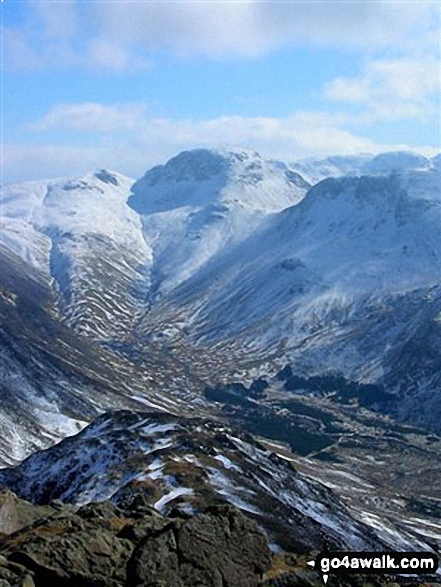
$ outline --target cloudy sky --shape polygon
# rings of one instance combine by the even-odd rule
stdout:
[[[181,150],[198,146],[243,146],[259,150],[264,155],[290,161],[302,156],[413,149],[432,155],[440,149],[440,38],[441,6],[438,1],[408,0],[267,0],[6,0],[0,6],[3,20],[4,182],[83,173],[97,167],[111,168],[135,177]]]

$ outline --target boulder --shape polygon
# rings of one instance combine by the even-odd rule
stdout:
[[[190,586],[205,587],[254,587],[258,585],[263,574],[270,565],[271,556],[265,537],[255,524],[233,506],[226,505],[212,508],[203,513],[186,520],[174,518],[163,528],[141,540],[128,563],[126,587],[186,587]]]
[[[45,518],[56,511],[49,506],[37,506],[17,497],[13,492],[5,488],[0,488],[0,533],[6,534],[10,534],[24,527],[28,526],[40,518]]]
[[[133,550],[132,542],[116,536],[115,532],[99,526],[74,514],[65,514],[58,517],[52,518],[12,537],[6,546],[6,550],[9,560],[24,566],[33,573],[36,587],[106,587],[116,587],[124,584],[126,564]]]

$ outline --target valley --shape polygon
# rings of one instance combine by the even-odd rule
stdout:
[[[0,412],[0,482],[22,498],[40,505],[59,500],[77,507],[108,500],[122,509],[138,494],[160,514],[201,515],[210,504],[230,502],[259,524],[274,549],[307,553],[324,548],[438,550],[441,544],[440,404],[441,326],[441,250],[438,236],[441,217],[441,185],[438,160],[404,153],[293,164],[264,160],[256,151],[199,150],[184,152],[135,181],[113,171],[100,170],[80,177],[5,186],[1,195],[0,384],[3,399]]]

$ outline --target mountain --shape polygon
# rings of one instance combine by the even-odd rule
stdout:
[[[308,184],[281,164],[267,163],[254,153],[196,151],[182,154],[162,168],[154,169],[135,185],[131,200],[145,203],[165,190],[199,188],[200,203],[183,207],[175,194],[175,206],[165,213],[152,211],[141,216],[127,204],[134,181],[118,173],[102,170],[79,177],[10,185],[2,189],[0,196],[1,212],[0,251],[2,296],[0,300],[3,320],[0,325],[3,363],[0,374],[5,403],[2,410],[0,462],[15,463],[34,450],[75,432],[101,410],[144,405],[173,410],[182,402],[181,411],[192,413],[203,401],[197,398],[201,378],[214,371],[223,358],[182,346],[172,349],[161,341],[150,341],[148,353],[137,351],[138,340],[137,323],[149,308],[163,281],[182,280],[189,264],[197,269],[204,261],[203,247],[211,240],[210,255],[234,242],[239,241],[271,211],[286,207],[304,195]],[[259,201],[253,201],[261,183],[266,191]],[[203,242],[198,246],[196,224]],[[162,230],[159,240],[154,235],[160,225]],[[232,194],[241,190],[242,198],[233,198]],[[177,251],[188,258],[183,262]]]
[[[0,291],[0,383],[2,398],[0,414],[0,461],[1,465],[18,463],[36,449],[46,447],[66,436],[74,434],[105,409],[125,408],[135,409],[146,406],[169,410],[192,411],[198,407],[190,401],[193,394],[189,391],[180,399],[179,393],[169,394],[174,385],[184,385],[182,380],[161,385],[165,359],[156,359],[156,368],[141,368],[126,360],[121,356],[99,346],[89,339],[79,335],[60,320],[57,308],[57,296],[46,280],[46,275],[27,264],[14,253],[0,245],[1,286]],[[174,360],[170,357],[167,362],[171,370],[176,369]]]
[[[353,381],[385,385],[397,398],[386,408],[402,419],[439,430],[439,373],[440,253],[438,231],[440,220],[440,181],[435,162],[409,153],[388,153],[362,162],[376,174],[370,176],[330,178],[307,190],[308,184],[283,163],[265,161],[256,152],[199,150],[181,153],[164,165],[151,169],[137,182],[104,170],[73,180],[60,180],[8,186],[2,196],[4,219],[3,244],[33,266],[53,295],[53,309],[63,324],[154,376],[144,375],[184,398],[199,393],[206,382],[225,381],[235,373],[256,374],[262,366],[277,368],[290,361],[302,376],[334,372]],[[427,170],[397,171],[427,165]]]
[[[269,213],[281,210],[299,201],[310,187],[301,177],[280,163],[276,164],[263,160],[258,153],[224,151],[196,150],[182,153],[164,165],[152,169],[138,182],[114,172],[102,170],[78,178],[26,183],[6,186],[1,194],[2,220],[1,242],[46,275],[59,293],[59,309],[64,321],[78,332],[100,341],[110,343],[127,339],[138,318],[148,307],[154,297],[185,280],[219,252],[242,240],[254,230]]]
[[[310,186],[302,177],[292,171],[285,164],[266,161],[257,152],[243,151],[218,151],[199,149],[181,153],[163,165],[153,168],[132,186],[132,193],[127,202],[142,218],[144,235],[153,252],[152,285],[152,297],[161,297],[200,271],[207,263],[235,247],[255,231],[270,214],[278,212],[299,202]]]
[[[370,154],[362,154],[358,155],[337,155],[319,159],[315,157],[307,157],[296,160],[289,164],[290,168],[299,173],[309,182],[314,185],[320,181],[329,177],[340,177],[346,175],[359,175],[365,164],[371,161],[375,157]]]
[[[268,451],[251,437],[214,420],[177,418],[166,414],[124,412],[102,415],[82,432],[45,451],[34,453],[18,467],[0,471],[0,483],[7,485],[21,497],[42,504],[58,499],[78,506],[110,500],[123,509],[139,494],[160,513],[168,514],[172,508],[193,515],[216,503],[229,502],[240,509],[264,528],[275,548],[297,552],[320,550],[327,544],[339,549],[365,550],[387,548],[415,549],[422,545],[420,539],[401,528],[399,532],[370,526],[357,518],[330,490],[307,475],[298,473],[289,461]]]
[[[145,290],[148,286],[148,271],[151,261],[151,253],[143,238],[140,219],[127,205],[126,200],[133,180],[118,174],[102,170],[79,178],[11,185],[4,188],[1,200],[3,219],[2,242],[47,276],[59,294],[59,308],[66,323],[77,331],[96,338],[105,339],[122,335],[129,330],[139,306],[143,304]]]
[[[306,554],[330,545],[340,549],[439,549],[439,491],[441,351],[441,247],[439,237],[441,202],[439,157],[431,160],[403,153],[329,160],[335,174],[311,187],[290,165],[264,159],[252,151],[189,150],[153,169],[137,182],[105,169],[81,177],[7,186],[1,192],[0,273],[0,464],[0,482],[39,505],[42,519],[9,493],[3,493],[13,524],[31,524],[1,543],[0,572],[11,585],[11,573],[34,571],[38,585],[51,580],[93,583],[90,570],[107,564],[109,548],[124,559],[111,580],[124,586],[131,553],[137,551],[137,573],[153,564],[147,542],[175,561],[177,585],[182,580],[179,535],[197,527],[207,537],[207,516],[213,528],[248,527],[238,508],[265,531],[273,549]],[[74,562],[90,566],[74,575],[53,559],[60,544],[80,548]],[[254,572],[251,584],[290,585],[290,579],[266,583]],[[94,535],[97,556],[81,546]],[[137,503],[150,521],[137,524]],[[225,503],[215,515],[207,510],[212,504]]]
[[[256,152],[243,150],[239,151],[196,149],[191,151],[185,151],[170,160],[164,165],[160,165],[148,171],[145,176],[133,185],[133,195],[129,201],[131,207],[141,214],[148,214],[173,210],[184,207],[200,209],[210,204],[229,204],[257,211],[277,212],[299,201],[310,186],[301,176],[297,175],[281,162],[266,161]]]
[[[358,381],[383,383],[397,393],[395,413],[416,423],[439,429],[440,414],[438,401],[440,353],[440,299],[441,252],[438,235],[441,218],[441,185],[438,171],[411,171],[387,176],[329,179],[314,186],[300,203],[268,218],[251,236],[229,252],[215,259],[151,309],[140,324],[144,333],[178,321],[189,343],[233,353],[237,361],[254,365],[258,362],[289,360],[301,374],[339,373]],[[421,344],[425,336],[431,345]]]
[[[290,168],[299,173],[308,180],[311,184],[315,184],[324,179],[331,177],[353,176],[366,175],[387,175],[396,172],[400,172],[414,170],[429,170],[434,163],[426,157],[416,153],[404,151],[391,152],[381,153],[375,156],[370,154],[331,156],[324,159],[318,159],[313,157],[309,157],[297,160],[290,164]]]

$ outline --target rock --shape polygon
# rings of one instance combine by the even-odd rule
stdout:
[[[23,566],[10,561],[0,555],[0,587],[35,587],[32,574],[30,571]]]
[[[246,518],[241,512],[232,506],[227,505],[212,508],[187,520],[173,519],[161,529],[142,540],[134,551],[127,568],[127,587],[163,587],[167,586],[180,587],[196,586],[201,587],[253,587],[258,585],[263,574],[270,564],[270,554],[265,536],[260,532],[255,523]]]
[[[118,537],[128,539],[134,542],[137,542],[152,535],[157,533],[163,529],[169,522],[169,520],[158,514],[151,514],[143,518],[137,520],[124,526],[118,534]]]
[[[77,515],[84,519],[91,519],[95,520],[100,519],[110,520],[116,518],[123,517],[123,512],[116,506],[109,501],[106,501],[98,503],[90,503],[85,505],[81,507],[76,511]]]
[[[36,587],[48,587],[114,587],[124,584],[126,564],[133,550],[132,542],[117,537],[114,532],[101,527],[74,514],[65,514],[57,518],[52,518],[12,538],[6,548],[9,555],[9,560],[22,565],[34,573]]]
[[[56,511],[49,506],[37,506],[17,497],[13,492],[5,488],[0,488],[0,532],[4,534],[10,534],[24,527],[28,526],[40,518],[45,518]]]
[[[131,517],[141,517],[153,509],[153,504],[160,499],[162,495],[158,484],[150,480],[146,479],[141,481],[137,480],[131,480],[114,494],[112,500],[117,506],[125,511],[130,512]]]

